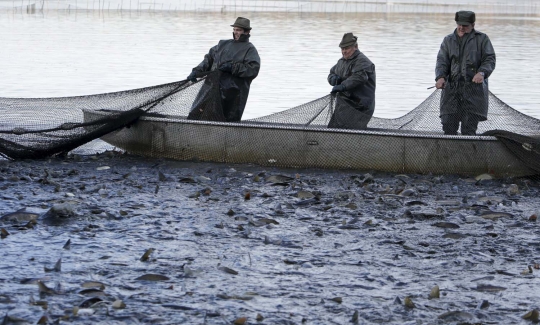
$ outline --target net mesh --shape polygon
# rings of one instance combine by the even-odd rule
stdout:
[[[490,93],[488,120],[479,123],[477,134],[485,136],[443,136],[440,118],[441,90],[436,90],[422,103],[403,117],[391,119],[372,117],[366,130],[341,130],[328,128],[329,122],[341,110],[336,105],[336,98],[341,94],[331,94],[296,107],[270,115],[234,123],[224,122],[219,85],[220,71],[209,73],[196,83],[185,81],[126,91],[86,96],[55,98],[0,98],[0,154],[11,159],[40,158],[66,153],[88,142],[100,137],[116,146],[131,152],[151,156],[242,163],[255,163],[285,167],[357,168],[401,172],[454,172],[475,173],[483,170],[494,173],[499,165],[519,170],[516,174],[540,174],[538,145],[540,133],[540,120],[518,112]],[[490,161],[481,163],[474,162],[488,155]],[[419,160],[431,160],[429,165]],[[491,136],[499,138],[497,143]]]
[[[373,117],[368,124],[369,130],[408,131],[439,135],[443,134],[440,117],[440,108],[441,90],[436,90],[430,96],[414,109],[401,117],[390,119]],[[490,92],[489,97],[489,116],[487,121],[479,123],[477,134],[492,130],[504,130],[518,134],[535,136],[540,134],[540,120],[519,112],[509,106]],[[332,115],[335,110],[333,106],[332,95],[327,96],[285,111],[251,120],[259,122],[272,123],[284,123],[297,124],[319,128],[326,128]]]

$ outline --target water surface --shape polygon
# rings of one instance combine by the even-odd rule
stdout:
[[[138,11],[44,11],[33,14],[17,11],[0,11],[0,36],[3,45],[0,50],[1,90],[0,97],[39,97],[83,95],[123,90],[154,85],[184,79],[218,40],[231,37],[231,24],[238,15],[248,16],[252,22],[252,41],[258,49],[262,62],[260,75],[253,83],[244,118],[252,118],[287,109],[326,95],[331,89],[326,80],[328,72],[340,57],[339,41],[344,33],[351,31],[359,36],[359,48],[375,63],[377,70],[377,103],[375,117],[398,117],[411,110],[432,92],[426,88],[433,85],[435,60],[442,39],[454,29],[453,13],[430,13],[423,10],[418,13],[322,13],[206,12],[202,13],[178,11],[146,12]],[[476,28],[490,36],[497,55],[497,67],[490,80],[491,90],[505,102],[524,113],[540,118],[537,108],[540,101],[540,94],[536,86],[540,80],[540,69],[536,61],[540,46],[538,42],[540,18],[533,16],[494,14],[478,14]]]

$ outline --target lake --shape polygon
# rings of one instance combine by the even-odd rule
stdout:
[[[285,12],[241,11],[239,5],[234,11],[138,10],[47,10],[28,13],[25,8],[0,10],[0,37],[3,41],[0,51],[1,97],[47,97],[83,95],[124,90],[183,80],[218,40],[231,38],[231,25],[237,16],[249,17],[253,28],[251,41],[258,48],[262,63],[259,77],[253,81],[243,119],[258,117],[296,106],[328,94],[331,88],[326,81],[329,70],[341,56],[338,45],[343,34],[352,31],[359,37],[359,48],[375,63],[377,71],[377,103],[375,117],[397,117],[413,109],[433,91],[425,89],[434,85],[434,71],[436,56],[442,39],[455,29],[453,7],[421,5],[417,0],[417,13],[391,11],[379,12],[310,12],[291,10]],[[540,17],[526,13],[536,13],[535,1],[517,1],[515,6],[499,1],[486,1],[496,9],[477,14],[476,29],[489,35],[497,55],[497,66],[490,80],[490,90],[511,106],[526,114],[539,117],[540,94],[536,86],[540,80],[540,68],[534,60],[539,52]],[[349,4],[347,11],[359,9]],[[510,14],[500,13],[505,7]],[[4,5],[13,3],[2,0]]]
[[[529,324],[523,317],[539,307],[533,290],[540,262],[537,221],[540,187],[537,179],[476,179],[450,175],[401,175],[313,169],[282,169],[258,166],[183,162],[145,158],[108,152],[104,155],[30,160],[0,160],[2,195],[0,214],[2,264],[0,268],[0,322],[55,322],[85,324],[230,324],[235,320],[271,324],[396,324],[446,323]],[[252,39],[262,58],[261,74],[253,82],[244,118],[253,118],[280,111],[327,95],[331,89],[325,78],[340,56],[338,45],[343,34],[351,31],[359,36],[359,47],[377,66],[377,106],[374,116],[392,118],[410,111],[432,93],[436,55],[443,37],[453,31],[456,6],[439,0],[379,1],[280,1],[184,0],[164,2],[116,1],[0,1],[0,97],[40,97],[73,96],[118,91],[182,80],[219,39],[231,38],[231,25],[238,15],[252,19]],[[539,69],[534,59],[540,51],[538,1],[468,0],[477,14],[477,29],[489,35],[497,54],[497,67],[489,82],[492,92],[521,112],[540,118]],[[111,308],[116,299],[125,302],[126,309]]]

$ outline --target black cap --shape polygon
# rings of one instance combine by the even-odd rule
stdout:
[[[469,25],[475,23],[475,13],[471,11],[457,11],[455,15],[455,20],[458,25]]]

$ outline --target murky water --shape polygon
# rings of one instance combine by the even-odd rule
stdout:
[[[229,324],[246,316],[249,324],[348,324],[357,318],[359,324],[530,324],[521,317],[539,307],[537,294],[540,253],[538,222],[529,221],[540,205],[538,182],[526,180],[497,181],[413,175],[361,174],[348,172],[264,169],[252,166],[236,166],[149,160],[119,156],[110,158],[103,155],[97,159],[14,162],[0,162],[2,198],[0,205],[0,226],[10,233],[0,240],[0,316],[35,323],[45,314],[50,322],[89,324]],[[53,207],[64,215],[47,214],[40,216],[34,225],[1,216],[24,207],[41,215]],[[89,290],[82,286],[86,281],[99,281],[105,286]],[[157,281],[136,280],[141,276],[150,274],[168,277]],[[112,308],[112,302],[122,299],[125,309]],[[441,295],[429,299],[430,291],[437,285]],[[149,248],[155,249],[146,262],[140,259]],[[50,289],[39,291],[38,279]],[[89,308],[91,297],[102,303]],[[61,257],[61,269],[52,270]],[[72,313],[75,306],[82,308],[76,316]]]
[[[290,13],[238,12],[213,13],[117,11],[48,11],[29,14],[13,11],[0,11],[0,70],[2,74],[0,81],[1,97],[31,97],[70,96],[115,91],[147,86],[184,79],[218,40],[230,37],[230,25],[238,14],[248,16],[252,22],[252,42],[256,45],[262,60],[261,74],[253,82],[244,118],[258,117],[289,108],[326,95],[330,89],[326,79],[329,70],[340,57],[338,44],[344,32],[352,31],[358,35],[360,48],[377,66],[377,104],[375,115],[381,117],[397,117],[411,110],[432,92],[426,88],[433,85],[435,58],[443,37],[454,30],[453,13],[438,14],[430,13],[423,6],[420,13]],[[490,80],[491,90],[509,105],[529,115],[539,117],[540,94],[536,86],[540,81],[540,67],[536,62],[539,51],[540,18],[533,16],[494,14],[478,14],[476,29],[489,34],[497,54],[497,67]]]
[[[59,205],[74,214],[66,218],[40,217],[36,223],[0,221],[0,227],[10,233],[0,240],[0,318],[9,324],[20,318],[34,324],[45,314],[50,322],[89,324],[226,324],[245,316],[250,324],[349,324],[356,316],[360,324],[478,323],[493,324],[530,324],[521,317],[538,306],[539,228],[529,218],[539,210],[539,182],[526,180],[477,181],[455,177],[374,175],[373,179],[363,174],[350,172],[262,169],[258,167],[200,164],[102,156],[96,159],[11,162],[0,160],[0,216],[25,207],[40,215]],[[308,13],[298,10],[286,14],[257,12],[193,13],[183,12],[49,11],[27,14],[20,11],[0,11],[0,97],[37,97],[82,95],[142,87],[183,79],[217,40],[230,37],[230,25],[239,14],[252,18],[252,39],[262,58],[261,75],[254,81],[244,118],[267,115],[328,94],[327,73],[340,56],[338,44],[344,32],[352,31],[360,35],[360,48],[376,63],[378,83],[376,117],[394,117],[407,113],[431,93],[436,54],[443,37],[454,29],[450,6],[441,14],[428,13],[427,6],[415,14],[383,13]],[[499,13],[478,15],[477,29],[489,34],[497,53],[497,67],[490,81],[491,90],[509,105],[538,118],[540,68],[537,63],[540,19],[509,5],[511,15]],[[105,283],[104,291],[82,291],[81,283],[91,280]],[[169,277],[164,281],[136,281],[143,274],[157,274]],[[51,289],[50,294],[40,294],[36,283],[27,279],[39,279]],[[107,303],[90,308],[83,302],[95,295]],[[434,285],[441,287],[439,299],[427,299]],[[111,303],[118,299],[125,301],[126,309],[113,309]],[[148,248],[156,248],[147,262],[139,259]],[[280,183],[269,179],[282,173],[292,177]],[[48,272],[61,257],[61,272]],[[413,300],[414,308],[404,306],[406,296]],[[81,306],[80,316],[73,316],[73,306]],[[70,250],[62,249],[70,239]]]

